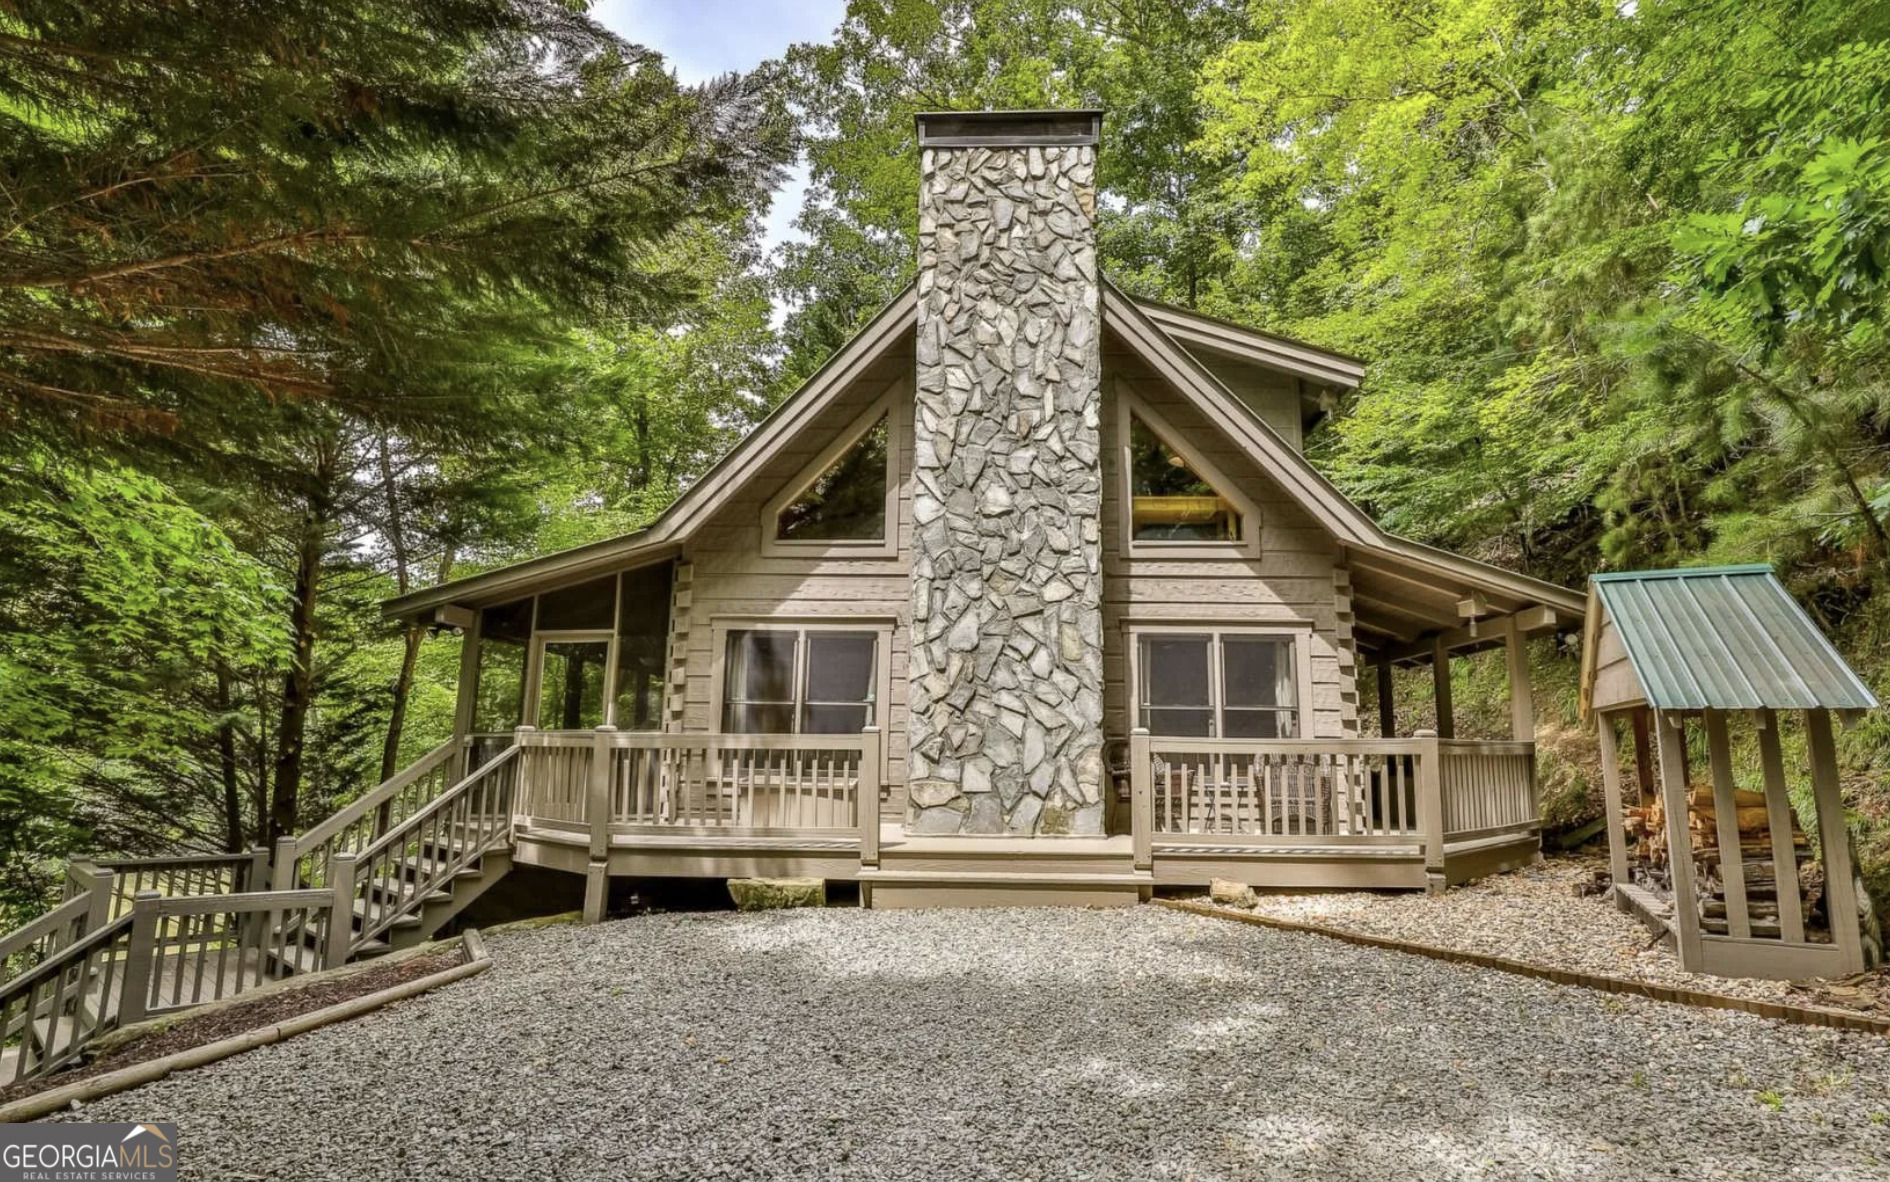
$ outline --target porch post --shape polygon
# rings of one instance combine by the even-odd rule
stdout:
[[[1133,866],[1135,870],[1152,870],[1152,839],[1154,818],[1153,814],[1150,733],[1145,727],[1136,727],[1131,732],[1129,753],[1131,786],[1131,819]]]
[[[1450,651],[1443,636],[1439,635],[1433,642],[1433,672],[1437,736],[1443,738],[1455,738],[1450,668]]]
[[[1655,711],[1651,723],[1657,735],[1660,777],[1668,841],[1669,866],[1677,939],[1677,955],[1683,970],[1698,972],[1702,965],[1702,947],[1687,799],[1688,769],[1683,717]]]
[[[1393,678],[1393,665],[1388,657],[1383,657],[1376,663],[1377,673],[1377,699],[1381,738],[1396,738],[1395,689]]]
[[[589,859],[582,919],[587,925],[603,920],[607,902],[611,812],[610,793],[616,727],[604,723],[595,729],[590,774],[587,781],[585,814],[589,829]]]
[[[473,771],[470,737],[475,720],[478,664],[481,641],[482,612],[474,610],[472,625],[463,632],[461,660],[456,693],[453,738],[457,749],[453,758],[456,769],[455,780],[462,779]]]
[[[1418,819],[1422,836],[1427,892],[1442,894],[1448,887],[1441,766],[1441,749],[1437,733],[1420,729],[1414,736],[1423,741],[1416,758]]]
[[[1844,820],[1838,766],[1828,710],[1818,709],[1804,711],[1806,741],[1815,798],[1832,940],[1843,955],[1845,973],[1859,972],[1864,967],[1847,827]]]
[[[1505,618],[1505,648],[1510,689],[1512,721],[1512,738],[1517,741],[1533,742],[1535,735],[1535,720],[1530,669],[1526,643],[1514,614]]]
[[[1608,831],[1608,840],[1611,876],[1616,886],[1626,884],[1629,878],[1624,811],[1621,788],[1621,773],[1618,748],[1619,734],[1612,714],[1596,711],[1596,720]]]

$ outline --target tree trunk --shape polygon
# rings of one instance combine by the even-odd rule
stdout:
[[[294,833],[297,823],[307,721],[315,698],[316,607],[332,516],[336,442],[319,440],[297,548],[291,620],[292,636],[290,668],[284,677],[269,825],[269,842]]]
[[[238,769],[237,748],[231,687],[231,676],[227,666],[219,659],[216,670],[217,699],[216,704],[220,717],[217,735],[217,746],[222,789],[226,831],[225,848],[231,852],[243,851],[245,834]]]

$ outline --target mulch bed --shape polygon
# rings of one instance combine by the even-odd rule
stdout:
[[[341,1002],[411,981],[466,963],[464,949],[456,943],[446,950],[369,968],[334,980],[279,990],[250,1001],[240,1001],[194,1016],[187,1016],[116,1047],[82,1065],[49,1076],[0,1088],[0,1105],[52,1088],[190,1049],[270,1025]]]

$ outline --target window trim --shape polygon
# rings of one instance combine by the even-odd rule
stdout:
[[[852,421],[811,462],[801,467],[763,507],[760,522],[760,545],[762,556],[806,558],[833,557],[897,557],[902,443],[908,434],[906,382],[895,381]],[[777,536],[779,514],[868,433],[883,417],[887,425],[885,516],[884,537],[872,540],[816,539],[782,539]]]
[[[1143,690],[1140,647],[1143,636],[1166,635],[1206,635],[1210,637],[1210,707],[1216,732],[1225,731],[1223,711],[1225,674],[1221,639],[1226,636],[1275,636],[1289,639],[1294,645],[1297,729],[1296,739],[1313,739],[1314,702],[1311,648],[1315,630],[1310,622],[1240,623],[1175,619],[1134,621],[1124,626],[1129,666],[1127,722],[1132,730],[1141,725]],[[1232,740],[1237,742],[1263,743],[1276,740]],[[1220,741],[1225,737],[1217,732],[1213,740]]]
[[[1146,402],[1126,380],[1116,380],[1115,452],[1117,469],[1116,487],[1122,553],[1130,558],[1186,559],[1260,558],[1261,516],[1257,506],[1238,484],[1186,442],[1186,437]],[[1242,536],[1238,541],[1137,539],[1134,535],[1131,419],[1139,419],[1164,445],[1183,458],[1194,472],[1234,506],[1241,519]]]
[[[665,558],[615,570],[605,575],[593,574],[533,589],[503,604],[528,599],[531,603],[531,629],[523,644],[526,660],[519,725],[538,729],[544,641],[602,642],[608,645],[605,673],[604,725],[616,727],[617,678],[620,672],[623,579],[626,575],[675,560]],[[542,630],[537,627],[540,602],[543,595],[606,577],[612,579],[612,619],[608,627]],[[463,706],[456,701],[455,726],[459,738],[493,736],[512,733],[475,731],[478,678],[487,640],[482,633],[483,610],[496,604],[484,604],[474,610],[474,624],[466,633],[471,642],[463,651],[460,683]],[[676,631],[675,576],[672,568],[666,649],[673,646]],[[675,690],[672,674],[665,673],[659,714],[666,715]]]
[[[876,698],[873,724],[881,735],[881,777],[889,766],[890,744],[885,738],[890,731],[892,642],[898,620],[887,616],[825,617],[751,616],[714,616],[711,620],[712,659],[710,677],[711,732],[720,732],[725,705],[728,634],[735,631],[840,632],[872,633],[876,636],[874,677]],[[794,733],[799,735],[804,648],[797,640],[795,666]]]
[[[615,628],[609,630],[601,629],[534,630],[528,649],[527,694],[523,712],[527,724],[538,729],[541,702],[542,680],[546,644],[563,642],[580,643],[604,643],[607,647],[604,675],[604,698],[602,716],[605,724],[612,724],[614,709],[614,683],[617,660],[617,644]]]

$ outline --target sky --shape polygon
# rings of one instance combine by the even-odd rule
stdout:
[[[662,52],[683,83],[692,83],[730,72],[747,72],[764,60],[778,57],[794,42],[827,40],[844,15],[845,0],[596,0],[592,11],[595,18],[628,40]],[[764,243],[768,249],[798,235],[790,229],[803,204],[807,171],[797,166],[775,198],[764,226]]]

